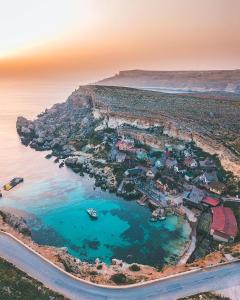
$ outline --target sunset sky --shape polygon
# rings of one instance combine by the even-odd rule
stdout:
[[[240,68],[240,0],[90,0],[0,0],[0,78],[23,77],[77,76],[80,80],[96,80],[125,69],[182,70],[197,69],[233,69]]]

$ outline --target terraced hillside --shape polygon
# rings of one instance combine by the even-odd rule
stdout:
[[[240,151],[239,147],[240,129],[240,96],[228,97],[221,97],[216,94],[213,96],[204,97],[197,94],[169,94],[151,91],[146,91],[132,88],[103,86],[83,86],[73,93],[71,97],[87,97],[96,111],[103,116],[107,116],[114,124],[114,120],[124,122],[135,123],[142,126],[147,126],[157,124],[164,126],[164,132],[169,135],[178,137],[184,139],[192,139],[201,147],[208,152],[218,154],[222,162],[227,169],[240,176]]]
[[[0,299],[9,300],[19,299],[20,300],[30,300],[34,299],[39,300],[66,300],[68,299],[52,291],[45,287],[40,283],[30,277],[25,273],[19,270],[11,264],[1,258],[0,259]]]

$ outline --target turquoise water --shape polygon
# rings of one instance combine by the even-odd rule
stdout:
[[[15,176],[21,176],[25,179],[24,183],[7,193],[5,192],[1,201],[1,205],[20,209],[35,215],[34,219],[29,222],[34,240],[39,243],[61,247],[67,247],[71,254],[83,260],[92,262],[97,258],[109,263],[112,258],[122,259],[128,262],[136,262],[153,265],[161,265],[172,257],[179,255],[182,251],[189,237],[190,227],[182,218],[174,216],[168,217],[166,221],[155,223],[149,222],[150,212],[147,208],[141,207],[134,202],[124,200],[114,195],[94,188],[93,180],[87,176],[81,177],[66,168],[59,169],[52,161],[44,159],[46,153],[38,152],[21,145],[15,131],[15,122],[18,114],[32,117],[43,110],[46,106],[64,99],[73,88],[70,86],[60,90],[56,88],[58,83],[46,85],[42,84],[21,85],[17,92],[12,93],[9,85],[0,90],[0,139],[5,142],[0,144],[0,185]],[[94,221],[90,219],[85,210],[89,207],[93,207],[98,211],[99,219]]]

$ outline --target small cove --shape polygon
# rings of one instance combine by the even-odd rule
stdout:
[[[128,201],[94,187],[93,179],[86,175],[82,178],[67,168],[59,169],[52,159],[47,161],[44,157],[46,153],[35,151],[20,144],[15,128],[16,119],[19,114],[32,118],[46,107],[56,102],[63,101],[73,88],[69,86],[63,91],[58,89],[58,83],[45,85],[36,83],[29,85],[20,85],[18,92],[11,93],[11,84],[0,91],[0,135],[3,142],[0,146],[0,164],[1,168],[0,181],[1,185],[13,177],[18,176],[24,177],[25,182],[3,196],[0,201],[0,205],[21,209],[36,216],[36,220],[29,223],[33,238],[37,243],[68,248],[69,252],[82,260],[94,262],[97,257],[109,264],[112,258],[122,259],[128,262],[135,262],[153,265],[161,265],[180,254],[189,238],[190,228],[187,222],[180,217],[174,216],[168,217],[166,221],[155,223],[149,222],[150,210],[145,207],[141,207],[132,201]],[[98,212],[100,218],[96,221],[91,220],[85,211],[89,207],[94,207]],[[11,103],[8,107],[4,106],[7,101]]]

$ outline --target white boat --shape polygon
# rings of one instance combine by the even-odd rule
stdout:
[[[96,210],[93,209],[93,208],[89,208],[88,207],[87,212],[91,218],[96,219],[98,218]]]

